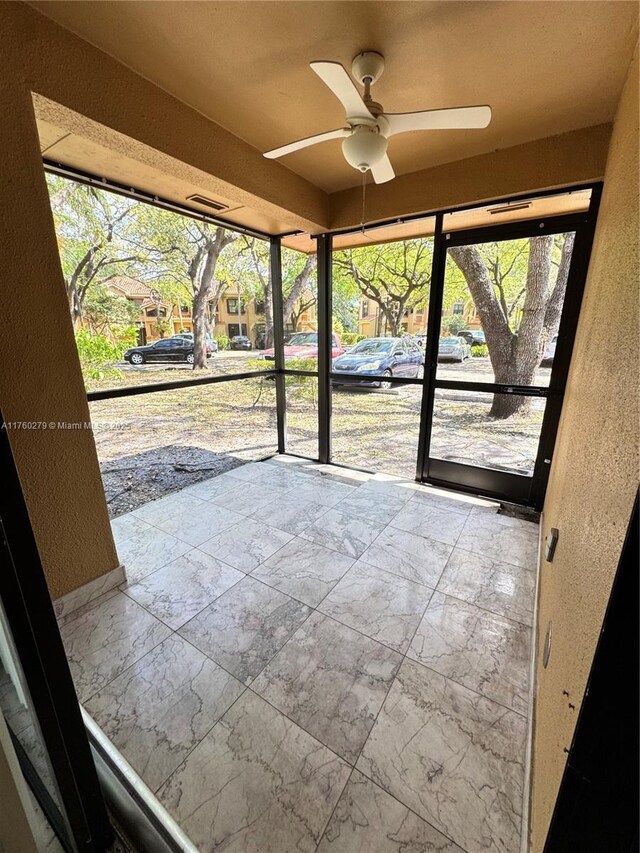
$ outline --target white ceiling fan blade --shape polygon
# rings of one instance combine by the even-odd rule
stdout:
[[[346,127],[337,129],[305,138],[263,153],[266,158],[273,159],[331,139],[343,138],[349,134],[349,130]]]
[[[373,118],[362,97],[348,73],[340,63],[328,61],[315,61],[310,63],[311,67],[342,103],[345,109],[348,120],[355,118]]]
[[[491,120],[491,108],[487,106],[473,106],[466,107],[432,110],[397,114],[384,114],[389,124],[389,135],[410,131],[440,129],[464,129],[483,128],[487,127]]]
[[[387,155],[385,155],[380,161],[371,167],[371,171],[376,184],[384,183],[393,179],[395,175],[392,165]]]

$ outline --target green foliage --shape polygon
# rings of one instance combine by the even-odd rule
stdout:
[[[341,341],[344,346],[352,346],[367,337],[364,335],[352,332],[344,332],[341,337]]]
[[[442,318],[442,328],[444,332],[454,336],[458,335],[461,331],[467,327],[467,323],[463,316],[459,314],[453,314]]]
[[[488,348],[486,344],[476,344],[471,346],[471,353],[472,357],[487,357],[489,354]]]
[[[230,340],[228,336],[224,334],[214,335],[214,338],[218,345],[219,351],[225,350],[229,348]]]
[[[429,295],[433,248],[433,238],[417,238],[402,241],[354,248],[335,252],[333,260],[333,282],[351,295],[350,321],[343,326],[349,331],[357,330],[359,301],[362,296],[378,304],[386,329],[393,335],[399,334],[401,321],[405,312],[427,303]]]
[[[76,343],[83,373],[85,379],[98,380],[109,378],[122,378],[122,373],[113,363],[121,361],[123,352],[132,344],[131,337],[131,331],[135,341],[135,329],[130,330],[115,344],[102,335],[92,334],[89,330],[83,329],[76,332]]]
[[[135,323],[139,314],[139,307],[131,301],[110,293],[103,284],[95,284],[86,294],[83,309],[83,316],[93,333],[117,337],[122,331]]]

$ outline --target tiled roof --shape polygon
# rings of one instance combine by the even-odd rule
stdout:
[[[108,280],[107,287],[111,287],[116,288],[129,297],[150,297],[152,290],[146,283],[128,276],[116,276]]]

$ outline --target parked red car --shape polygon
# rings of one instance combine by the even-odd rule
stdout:
[[[318,355],[318,332],[302,332],[294,334],[284,346],[284,355],[285,359],[317,359]],[[336,358],[346,352],[345,348],[341,344],[339,336],[333,332],[332,339],[332,359]],[[261,357],[268,360],[274,360],[275,356],[275,350],[271,348],[264,351]]]

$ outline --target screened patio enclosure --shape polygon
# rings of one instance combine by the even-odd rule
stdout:
[[[219,349],[203,371],[191,372],[191,364],[174,365],[171,372],[130,364],[121,382],[110,382],[108,374],[87,387],[93,418],[110,417],[141,430],[142,459],[158,445],[158,426],[167,449],[188,442],[197,460],[210,453],[255,460],[282,453],[373,472],[380,471],[539,509],[543,502],[568,371],[600,193],[600,184],[495,201],[487,205],[374,224],[339,233],[270,235],[243,229],[199,212],[176,207],[100,180],[100,188],[139,202],[145,210],[167,210],[200,228],[214,228],[249,246],[256,265],[250,273],[241,268],[210,312],[210,328],[245,332],[254,341],[248,353]],[[99,459],[116,468],[124,453],[114,433],[96,434]],[[48,163],[47,172],[91,186],[97,180]],[[258,281],[248,298],[242,295],[244,274]],[[209,412],[199,410],[199,402],[211,401]]]

